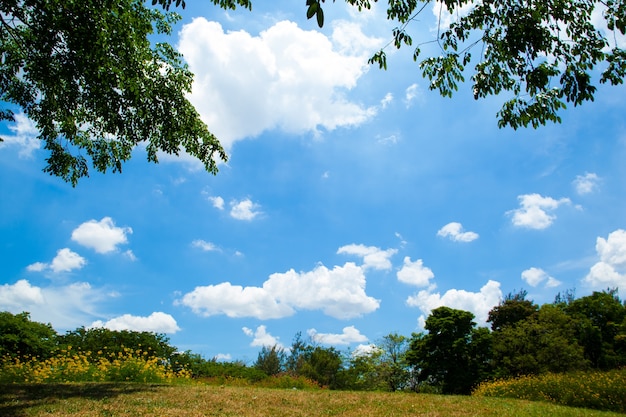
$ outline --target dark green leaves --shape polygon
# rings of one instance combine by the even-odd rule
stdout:
[[[314,16],[316,16],[317,23],[320,28],[322,28],[324,23],[324,13],[319,0],[307,0],[306,5],[308,6],[307,11],[307,19],[311,19]],[[326,0],[320,0],[323,2]]]
[[[44,171],[62,178],[75,185],[79,179],[89,174],[89,164],[98,172],[119,172],[138,144],[145,142],[149,161],[157,162],[159,153],[179,154],[182,150],[198,158],[211,174],[217,171],[216,158],[226,159],[226,154],[216,138],[211,134],[185,95],[191,90],[193,76],[184,63],[181,56],[171,45],[164,43],[152,45],[148,37],[154,33],[171,34],[171,24],[179,19],[178,15],[147,9],[140,0],[34,0],[10,5],[3,2],[0,26],[0,49],[4,52],[0,64],[0,100],[13,106],[2,110],[3,118],[9,118],[11,108],[19,107],[36,124],[49,155]],[[224,7],[235,3],[219,2]],[[250,4],[243,0],[236,4]]]

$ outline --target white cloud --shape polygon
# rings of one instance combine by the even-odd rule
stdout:
[[[572,203],[569,198],[563,198],[556,200],[550,197],[544,197],[538,194],[528,194],[518,196],[521,208],[507,212],[512,218],[512,222],[515,226],[536,229],[544,229],[550,226],[557,217],[550,213],[557,209],[560,205]]]
[[[244,31],[225,32],[220,24],[197,18],[184,26],[180,34],[178,48],[184,55],[195,77],[190,99],[211,131],[216,134],[223,146],[230,151],[234,142],[257,135],[266,130],[278,128],[291,133],[315,132],[320,127],[330,130],[343,126],[359,125],[372,117],[376,111],[374,107],[367,108],[346,98],[346,93],[356,86],[357,80],[368,70],[367,59],[380,45],[382,40],[366,37],[355,23],[336,22],[330,38],[316,30],[306,31],[289,21],[280,21],[255,37]]]
[[[219,249],[216,245],[210,242],[205,241],[201,239],[196,240],[192,241],[192,246],[200,249],[204,251],[218,251]]]
[[[579,195],[583,195],[588,194],[594,191],[598,187],[600,179],[595,173],[586,173],[583,175],[578,175],[573,182],[574,187]]]
[[[128,243],[127,234],[132,234],[132,230],[129,226],[123,228],[115,226],[114,221],[109,217],[103,217],[100,221],[92,220],[86,222],[77,227],[72,233],[71,238],[74,241],[86,247],[92,248],[98,253],[103,254],[116,251],[118,245]]]
[[[50,268],[54,273],[61,272],[69,272],[75,269],[81,269],[87,262],[83,257],[67,248],[63,248],[58,251],[57,254],[50,264]]]
[[[381,352],[381,348],[379,347],[375,344],[360,344],[353,350],[351,355],[353,358],[362,357],[366,357],[371,355],[377,352]]]
[[[407,305],[419,308],[423,314],[419,319],[423,326],[424,321],[433,309],[443,306],[472,312],[475,316],[478,324],[485,324],[488,317],[488,313],[493,307],[499,303],[502,297],[502,293],[499,282],[490,280],[477,292],[470,292],[463,290],[452,289],[447,291],[443,296],[438,293],[434,293],[427,290],[421,291],[417,294],[407,299]]]
[[[255,331],[249,328],[245,327],[242,328],[243,332],[248,336],[254,338],[250,345],[254,347],[271,347],[276,346],[279,348],[285,348],[279,341],[279,337],[275,337],[268,333],[265,325],[259,325]]]
[[[256,217],[261,214],[260,207],[258,204],[254,203],[249,199],[243,199],[245,200],[231,202],[231,207],[230,216],[238,220],[252,221]]]
[[[218,353],[214,358],[216,361],[231,362],[232,360],[232,356],[233,355],[229,354]]]
[[[348,319],[372,312],[379,307],[380,302],[364,293],[366,281],[363,268],[357,266],[353,263],[347,263],[343,266],[336,266],[331,270],[321,264],[311,271],[297,273],[293,269],[283,273],[273,273],[261,287],[242,287],[226,282],[215,285],[201,286],[186,294],[180,299],[176,300],[175,304],[191,308],[194,313],[205,316],[224,315],[231,317],[254,317],[260,319],[282,318],[295,314],[296,310],[321,310],[327,315],[340,319]]]
[[[604,289],[611,287],[626,288],[626,230],[619,229],[610,233],[607,239],[598,236],[596,243],[596,251],[600,259],[597,263],[592,266],[588,274],[584,279],[584,283],[596,289]]]
[[[173,334],[180,330],[175,319],[169,314],[161,312],[154,312],[147,317],[137,316],[127,314],[111,319],[105,322],[99,320],[92,323],[90,328],[100,327],[115,331],[128,330],[142,332],[149,332]]]
[[[363,268],[371,268],[379,270],[388,270],[392,268],[392,265],[390,259],[393,255],[397,253],[397,249],[389,249],[383,250],[377,247],[370,246],[366,246],[362,244],[349,244],[351,245],[346,245],[338,249],[337,253],[340,254],[355,255],[363,258]]]
[[[365,342],[369,339],[360,333],[360,331],[353,326],[343,327],[343,331],[341,334],[319,333],[314,328],[307,331],[308,334],[314,342],[333,346],[340,345],[348,345],[352,343]]]
[[[409,256],[404,258],[404,262],[402,268],[397,273],[397,277],[400,282],[421,287],[426,287],[430,285],[430,280],[434,278],[434,274],[430,268],[424,266],[422,259],[412,262]]]
[[[90,284],[83,282],[77,282],[66,285],[53,285],[46,287],[40,287],[32,285],[26,280],[19,280],[14,285],[8,284],[0,285],[0,309],[16,313],[26,311],[31,312],[31,320],[46,323],[51,323],[56,330],[71,330],[91,322],[100,315],[96,310],[100,301],[113,297],[101,289],[93,288]]]
[[[382,108],[384,109],[390,104],[393,102],[393,97],[392,93],[388,92],[385,96],[381,101],[380,103]]]
[[[22,113],[15,113],[14,115],[15,123],[8,126],[8,128],[14,133],[11,135],[1,135],[0,148],[7,146],[15,146],[19,148],[19,153],[17,154],[21,157],[30,157],[34,151],[40,148],[41,141],[37,138],[39,132],[34,123],[27,116]]]
[[[552,277],[542,269],[534,267],[531,267],[521,273],[521,277],[526,283],[532,287],[536,287],[541,284],[545,282],[545,288],[553,288],[561,285],[561,282]]]
[[[224,209],[224,205],[225,203],[223,198],[219,196],[209,196],[208,199],[212,204],[213,206],[214,207],[220,210],[222,210]]]
[[[411,85],[405,90],[405,103],[407,107],[410,107],[415,100],[419,97],[420,93],[418,84],[415,83]]]
[[[35,262],[35,263],[28,265],[26,269],[30,272],[41,272],[48,268],[48,264],[47,263],[39,262]]]
[[[474,232],[464,232],[463,229],[462,224],[457,222],[451,222],[442,227],[437,233],[438,236],[451,238],[449,239],[456,242],[470,242],[475,240],[479,238],[478,234]]]
[[[0,310],[5,310],[17,313],[24,311],[31,311],[31,306],[44,303],[44,299],[41,288],[32,286],[27,280],[19,280],[14,285],[6,284],[0,285]]]

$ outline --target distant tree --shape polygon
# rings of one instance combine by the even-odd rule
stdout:
[[[536,313],[512,325],[505,326],[498,330],[493,332],[493,359],[497,374],[502,377],[537,374],[548,372],[563,372],[588,368],[588,362],[585,360],[582,347],[577,343],[576,334],[576,322],[559,307],[551,304],[544,304]]]
[[[286,358],[286,353],[284,348],[275,345],[273,346],[263,346],[257,357],[254,367],[264,372],[269,376],[276,375],[284,371]]]
[[[0,120],[14,120],[14,111],[21,111],[35,124],[45,148],[49,153],[44,171],[77,185],[78,179],[89,175],[89,161],[96,171],[121,172],[122,166],[139,144],[145,143],[148,161],[158,162],[160,152],[178,155],[182,150],[199,159],[209,173],[217,173],[217,157],[226,160],[227,156],[215,136],[211,133],[187,98],[191,88],[193,76],[174,47],[166,43],[152,43],[150,37],[154,34],[170,35],[178,15],[147,8],[141,0],[33,0],[19,1],[0,1]],[[227,7],[231,2],[219,1],[220,6]]]
[[[80,327],[73,331],[69,331],[64,335],[58,335],[58,343],[61,348],[71,347],[74,349],[79,349],[84,352],[91,352],[92,357],[97,357],[101,356],[106,357],[123,352],[127,349],[131,349],[135,352],[140,351],[142,355],[148,358],[159,358],[167,360],[171,359],[177,350],[177,348],[171,345],[167,336],[159,333],[131,331],[127,330],[117,331],[104,328],[93,328],[87,329]]]
[[[484,355],[479,355],[482,346],[489,344],[484,331],[475,331],[474,316],[471,312],[449,308],[444,306],[433,310],[425,322],[425,328],[429,333],[421,335],[415,335],[412,339],[406,355],[408,363],[416,369],[419,382],[440,387],[443,394],[469,394],[471,390],[480,380],[482,370],[487,359],[487,351]]]
[[[588,0],[551,1],[547,0],[525,1],[477,0],[443,0],[437,4],[439,15],[436,37],[419,41],[414,49],[413,60],[418,61],[422,75],[430,81],[429,88],[449,97],[458,89],[458,84],[465,81],[467,66],[474,65],[470,77],[474,99],[497,96],[505,101],[497,115],[499,127],[509,126],[513,128],[544,125],[548,122],[561,122],[559,111],[571,103],[576,106],[593,100],[597,89],[593,77],[599,72],[599,82],[614,85],[622,84],[626,74],[626,52],[615,39],[618,34],[626,35],[626,2],[622,0],[599,2]],[[397,24],[392,33],[392,40],[369,60],[387,69],[386,48],[392,45],[398,49],[412,46],[411,26],[420,22],[419,15],[433,3],[429,0],[387,0],[387,19]],[[307,17],[315,17],[319,26],[324,25],[323,0],[307,0]],[[360,10],[370,8],[371,0],[345,0]],[[452,22],[448,27],[443,19],[449,11]],[[603,27],[609,30],[605,33],[601,32]],[[430,43],[435,48],[426,48]],[[428,50],[424,58],[423,49]]]
[[[50,324],[45,324],[37,322],[31,320],[28,312],[24,312],[17,314],[6,312],[0,312],[0,359],[5,357],[16,358],[26,358],[33,357],[46,358],[50,356],[55,349],[57,333]]]
[[[303,341],[301,332],[298,332],[294,337],[288,356],[286,360],[286,370],[294,374],[298,374],[300,371],[306,359],[307,352],[308,352],[312,349],[311,345]]]
[[[378,345],[381,352],[380,359],[380,373],[387,386],[388,390],[393,392],[405,388],[409,383],[409,377],[410,375],[406,358],[406,353],[408,349],[409,338],[395,333],[390,333],[382,338]]]
[[[503,301],[489,311],[487,322],[491,323],[491,327],[493,331],[497,331],[507,326],[513,325],[521,321],[534,314],[540,307],[533,302],[526,299],[527,293],[524,289],[516,293],[510,293],[506,295]]]
[[[343,360],[339,351],[332,347],[326,348],[320,346],[316,346],[306,354],[304,363],[302,365],[299,374],[315,381],[320,385],[333,389],[340,388],[339,381],[339,374],[342,368]]]
[[[577,332],[579,342],[584,348],[585,356],[595,368],[608,369],[626,365],[626,353],[622,349],[623,341],[626,336],[624,325],[626,318],[626,308],[618,296],[617,289],[608,289],[602,292],[594,292],[589,296],[582,297],[573,301],[567,306],[566,310],[578,323]]]
[[[379,346],[371,345],[371,348],[366,351],[358,351],[352,352],[346,360],[347,366],[341,373],[342,379],[342,388],[353,390],[376,391],[380,390],[383,391],[388,389],[388,385],[385,380],[384,376],[381,372],[381,359],[383,352]]]

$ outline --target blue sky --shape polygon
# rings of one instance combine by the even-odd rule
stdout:
[[[211,130],[221,139],[231,158],[214,177],[188,157],[163,157],[158,165],[147,163],[144,150],[138,148],[122,174],[93,174],[73,187],[42,172],[46,155],[34,138],[37,133],[30,122],[19,114],[16,123],[1,125],[0,166],[0,309],[14,312],[29,311],[34,320],[51,323],[59,332],[92,326],[165,332],[175,346],[210,357],[253,362],[262,345],[289,345],[297,331],[319,343],[347,350],[374,343],[392,331],[407,335],[419,330],[431,310],[441,305],[472,311],[483,326],[488,311],[506,294],[524,288],[537,303],[552,302],[556,293],[574,288],[578,297],[609,287],[626,287],[626,88],[599,86],[595,102],[562,112],[563,123],[534,129],[498,129],[495,115],[506,96],[473,101],[470,84],[463,84],[453,99],[440,98],[421,77],[410,51],[390,52],[388,72],[366,65],[367,58],[390,39],[391,28],[381,7],[359,14],[340,3],[326,5],[326,25],[322,31],[305,18],[305,7],[286,0],[254,4],[252,13],[244,10],[226,12],[207,3],[190,1],[171,41],[183,52],[196,78],[190,98]],[[414,39],[432,39],[436,15],[427,10],[414,30]]]

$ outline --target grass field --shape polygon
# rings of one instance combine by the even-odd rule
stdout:
[[[535,417],[624,416],[623,414],[564,407],[546,403],[486,397],[467,397],[401,393],[354,392],[319,390],[287,390],[245,387],[223,387],[197,384],[189,385],[164,385],[125,383],[79,383],[72,384],[0,385],[0,417],[47,416],[105,417],[122,416],[165,416],[180,417],[203,416],[307,416],[346,416],[351,417],[400,416],[457,417],[464,416],[523,417],[531,416]]]

